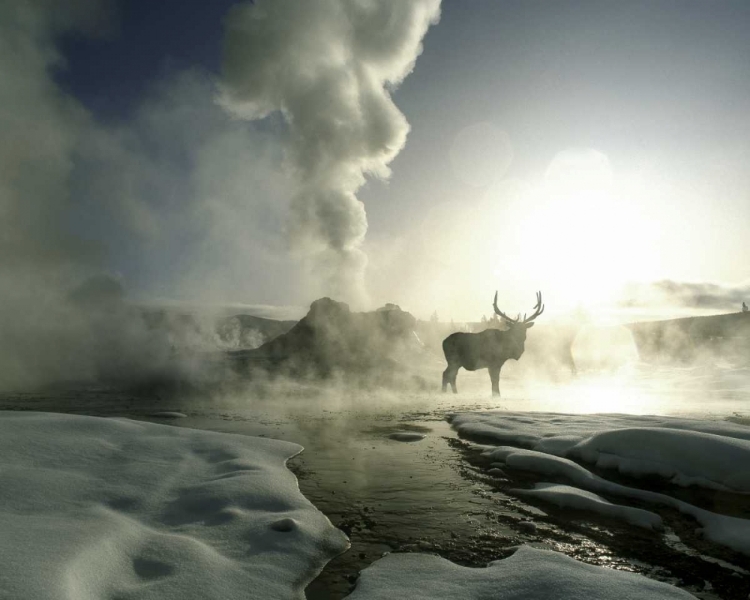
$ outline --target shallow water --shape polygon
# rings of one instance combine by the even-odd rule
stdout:
[[[289,440],[305,446],[305,452],[290,461],[289,466],[297,474],[302,492],[351,538],[352,548],[329,564],[308,589],[310,600],[343,598],[351,588],[358,572],[387,551],[431,551],[465,565],[478,566],[508,555],[513,546],[523,542],[554,548],[588,562],[639,572],[678,584],[703,598],[746,598],[750,588],[750,576],[733,570],[737,558],[724,552],[712,553],[724,566],[700,557],[712,549],[684,535],[695,528],[669,515],[677,530],[669,529],[662,538],[588,515],[529,503],[508,492],[509,488],[533,485],[533,477],[516,473],[509,479],[496,477],[458,438],[444,418],[452,411],[497,409],[570,413],[619,413],[676,415],[739,420],[750,418],[750,373],[744,369],[655,369],[642,366],[612,374],[590,373],[573,378],[562,374],[558,382],[530,383],[513,379],[513,370],[501,381],[502,398],[490,398],[487,373],[459,375],[459,395],[430,392],[361,392],[340,387],[330,390],[291,385],[271,393],[252,393],[205,400],[135,396],[109,389],[67,389],[34,394],[7,395],[0,400],[0,408],[55,411],[108,416],[124,416],[181,426]]]

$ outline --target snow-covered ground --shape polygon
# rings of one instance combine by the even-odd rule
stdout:
[[[637,508],[614,504],[592,492],[565,485],[541,482],[543,483],[536,483],[534,488],[530,490],[518,489],[513,491],[519,494],[542,499],[563,508],[571,508],[592,511],[606,516],[620,518],[631,524],[648,529],[660,530],[664,525],[660,516],[652,512]]]
[[[619,517],[642,526],[659,528],[662,522],[655,514],[608,502],[590,492],[599,492],[671,507],[696,519],[703,535],[714,542],[750,556],[750,520],[711,512],[664,494],[614,483],[594,474],[573,459],[605,471],[610,469],[632,477],[659,477],[677,486],[695,486],[747,496],[750,507],[750,428],[728,422],[666,417],[623,415],[568,415],[552,413],[511,413],[505,410],[453,414],[449,417],[455,429],[465,437],[495,444],[480,449],[496,468],[508,467],[563,478],[575,487],[541,482],[532,490],[517,490],[522,495],[531,496],[557,504]]]
[[[300,494],[294,477],[283,464],[302,449],[295,444],[260,438],[210,432],[125,420],[43,413],[0,412],[0,598],[44,600],[267,598],[302,598],[305,585],[326,562],[347,547],[346,538]],[[431,555],[391,554],[364,570],[351,599],[366,600],[404,596],[439,599],[464,598],[522,599],[543,597],[568,598],[691,598],[680,589],[630,573],[580,563],[562,554],[523,546],[511,556],[482,568],[465,568]],[[618,515],[638,525],[659,529],[660,517],[647,511],[614,505],[590,492],[561,485],[545,485],[531,491],[560,504]],[[584,469],[556,455],[514,448],[485,448],[497,460],[514,467],[528,455],[548,469]],[[553,416],[529,413],[517,419],[517,433],[550,426]],[[489,423],[500,415],[455,415],[454,422]],[[579,442],[590,439],[581,430]]]
[[[299,492],[296,479],[285,467],[286,460],[300,452],[302,447],[287,442],[179,428],[120,419],[38,413],[0,412],[0,598],[11,600],[242,599],[304,598],[304,588],[328,560],[348,547],[347,538]]]
[[[419,554],[389,555],[363,571],[355,591],[349,596],[349,600],[388,600],[405,597],[415,600],[536,600],[544,599],[651,600],[671,600],[695,598],[690,594],[673,586],[630,573],[584,564],[559,553],[522,546],[511,557],[490,563],[486,568],[468,568],[457,565],[439,557]]]

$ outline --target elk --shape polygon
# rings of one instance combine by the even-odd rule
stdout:
[[[502,366],[509,359],[518,360],[524,352],[527,330],[534,325],[533,321],[544,311],[541,292],[536,292],[537,301],[532,315],[526,319],[525,313],[522,321],[520,316],[514,319],[507,316],[497,306],[497,291],[493,303],[494,312],[509,326],[507,330],[488,329],[478,333],[469,333],[457,332],[450,335],[442,342],[443,350],[448,365],[442,375],[442,389],[444,393],[450,383],[453,393],[457,393],[456,378],[458,370],[462,367],[470,371],[487,368],[490,376],[493,396],[499,396],[499,377]]]

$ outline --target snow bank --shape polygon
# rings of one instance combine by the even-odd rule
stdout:
[[[615,484],[597,476],[565,456],[632,475],[656,475],[682,486],[694,485],[740,493],[750,493],[750,428],[732,423],[654,416],[608,415],[566,415],[550,413],[511,413],[503,411],[449,414],[452,425],[465,437],[530,446],[532,451],[509,446],[489,447],[483,452],[490,460],[503,462],[513,468],[562,477],[586,490],[639,499],[674,508],[695,518],[703,527],[699,531],[708,539],[750,556],[750,520],[712,513],[666,495]],[[582,496],[569,491],[564,495],[547,492],[535,494],[540,498],[556,502],[578,502],[577,508],[583,508]],[[601,512],[604,505],[591,502],[586,509]],[[617,509],[610,515],[626,518],[623,510]]]
[[[750,492],[750,441],[695,431],[678,430],[667,428],[631,428],[598,433],[576,444],[567,454],[602,468],[614,468],[628,475],[657,475],[681,486],[694,485],[707,488]]]
[[[595,494],[570,486],[558,484],[541,482],[536,484],[533,490],[520,489],[510,490],[515,493],[541,499],[563,508],[569,508],[592,511],[602,515],[621,519],[634,525],[648,529],[659,530],[663,528],[662,519],[657,514],[641,509],[614,504]]]
[[[451,414],[449,418],[454,428],[464,436],[500,444],[515,444],[553,455],[574,457],[601,467],[615,468],[630,475],[654,475],[663,477],[678,485],[695,485],[750,494],[750,428],[730,423],[667,417],[619,415],[564,415],[549,413],[510,413],[503,411]]]
[[[185,418],[188,416],[184,413],[173,411],[158,411],[149,414],[149,416],[154,417],[172,419],[176,419]]]
[[[750,521],[739,518],[716,514],[664,494],[633,488],[608,481],[590,472],[571,460],[535,451],[510,447],[500,447],[486,450],[482,454],[494,461],[501,461],[513,468],[537,473],[564,477],[574,484],[588,490],[642,500],[656,504],[671,507],[696,519],[703,527],[699,530],[706,538],[750,556]]]
[[[139,600],[265,598],[304,598],[303,588],[329,559],[347,548],[348,541],[299,491],[295,477],[285,467],[285,461],[301,451],[301,446],[280,441],[170,427],[149,423],[67,415],[0,412],[0,597],[21,600]]]
[[[695,600],[692,595],[668,584],[657,582],[636,574],[585,564],[559,553],[522,546],[511,557],[491,563],[485,568],[470,568],[459,566],[439,557],[420,554],[390,554],[362,571],[355,590],[346,600],[390,600],[394,598],[408,598],[412,600],[487,600],[536,600],[546,598],[561,600],[579,600],[583,598],[602,600]]]

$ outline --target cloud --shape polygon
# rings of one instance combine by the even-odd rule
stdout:
[[[289,168],[295,175],[299,186],[293,198],[287,226],[292,246],[308,256],[313,253],[324,291],[357,303],[364,301],[364,271],[366,260],[361,248],[367,229],[365,209],[355,195],[369,174],[386,179],[390,173],[388,165],[403,147],[410,126],[391,98],[391,92],[410,73],[422,48],[421,42],[429,26],[439,20],[440,0],[385,0],[380,2],[333,0],[276,0],[269,2],[261,1],[236,5],[228,14],[223,67],[223,105],[236,116],[254,121],[281,112],[287,126],[286,153]]]

